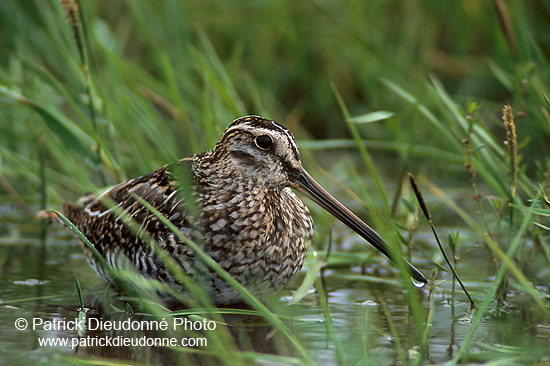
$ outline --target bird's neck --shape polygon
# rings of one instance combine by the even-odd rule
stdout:
[[[257,174],[249,174],[240,167],[235,164],[229,157],[224,158],[220,158],[210,151],[194,164],[193,172],[197,187],[197,192],[203,207],[211,205],[216,205],[221,209],[223,205],[228,208],[242,204],[242,201],[252,201],[257,202],[267,195],[280,195],[280,191],[285,187],[280,187],[265,183],[265,179]]]

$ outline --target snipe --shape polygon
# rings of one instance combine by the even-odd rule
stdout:
[[[378,234],[324,190],[303,168],[295,139],[289,131],[275,122],[256,116],[247,116],[235,120],[225,131],[213,149],[163,167],[147,175],[120,184],[95,197],[86,197],[82,206],[66,202],[62,211],[97,248],[114,269],[129,261],[142,275],[163,281],[180,290],[185,290],[170,274],[149,245],[144,242],[114,213],[116,207],[122,209],[170,254],[191,278],[206,287],[216,304],[228,304],[240,301],[239,294],[212,271],[199,263],[192,250],[160,222],[158,218],[134,198],[134,194],[144,199],[172,222],[185,235],[202,246],[203,250],[253,293],[262,296],[280,288],[301,269],[306,255],[307,243],[314,233],[312,218],[307,208],[291,189],[303,193],[356,232],[391,260],[393,255]],[[404,262],[414,280],[426,283],[424,276],[408,262]]]

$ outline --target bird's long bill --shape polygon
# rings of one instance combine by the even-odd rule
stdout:
[[[333,197],[323,188],[302,168],[300,174],[297,180],[298,186],[294,187],[299,192],[307,196],[362,237],[391,260],[396,262],[388,247],[379,235],[352,212]],[[408,262],[403,259],[412,278],[424,284],[428,282],[421,272]]]

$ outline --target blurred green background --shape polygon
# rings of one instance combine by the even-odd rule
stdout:
[[[521,153],[531,174],[538,172],[534,162],[548,155],[550,129],[543,94],[548,83],[549,21],[550,3],[542,1],[461,1],[136,1],[96,1],[83,3],[94,111],[89,106],[86,78],[73,37],[55,1],[5,1],[0,4],[0,83],[63,118],[65,122],[76,126],[92,139],[83,143],[91,146],[98,139],[126,175],[142,174],[169,160],[210,148],[226,125],[233,119],[244,114],[260,114],[284,123],[303,140],[350,138],[334,93],[336,88],[353,117],[382,109],[395,115],[380,123],[357,125],[363,138],[378,143],[371,153],[376,157],[400,153],[402,160],[418,169],[431,169],[430,174],[446,177],[450,170],[463,170],[460,164],[439,164],[439,154],[409,154],[395,145],[382,151],[385,142],[422,146],[461,155],[460,146],[451,144],[417,106],[421,105],[444,124],[450,113],[442,101],[441,90],[433,90],[437,81],[459,108],[489,130],[500,143],[506,134],[500,124],[501,106],[509,103],[520,116],[517,126],[520,143],[526,143]],[[30,160],[38,136],[46,134],[46,144],[58,142],[67,145],[59,131],[45,126],[33,111],[16,106],[13,97],[1,95],[1,146]],[[412,102],[387,85],[391,83],[416,99]],[[449,130],[457,140],[468,137],[465,131]],[[7,167],[3,174],[15,174]],[[496,3],[506,8],[498,12]],[[456,155],[455,163],[463,159]]]
[[[1,188],[4,195],[36,210],[41,206],[58,207],[64,201],[135,176],[142,175],[175,159],[210,149],[233,118],[255,113],[281,122],[297,135],[307,168],[318,178],[319,163],[362,197],[371,210],[387,216],[401,194],[400,182],[406,170],[442,183],[448,193],[460,188],[463,201],[473,194],[509,196],[509,174],[505,131],[501,119],[503,104],[510,104],[515,114],[519,155],[520,188],[525,199],[539,183],[548,185],[550,129],[547,95],[550,43],[550,3],[542,1],[225,1],[95,1],[82,3],[83,21],[66,21],[58,1],[5,1],[0,4],[0,120]],[[463,163],[472,163],[483,192],[471,191],[472,178]],[[329,189],[338,189],[333,183],[321,178]],[[365,145],[369,151],[358,149],[357,144]],[[74,30],[81,32],[75,42]],[[36,191],[43,189],[41,201]]]

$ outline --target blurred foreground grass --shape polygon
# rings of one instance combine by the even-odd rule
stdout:
[[[550,4],[543,1],[299,1],[157,1],[83,2],[80,47],[57,1],[0,1],[0,202],[13,204],[29,213],[60,206],[62,202],[148,172],[168,162],[211,148],[231,120],[246,114],[258,114],[281,122],[295,133],[301,146],[306,168],[328,189],[359,211],[367,209],[372,225],[389,241],[412,245],[419,228],[425,227],[405,178],[405,171],[414,172],[428,200],[436,226],[452,227],[447,245],[457,262],[474,247],[483,246],[495,267],[485,270],[495,278],[485,296],[477,300],[481,309],[474,319],[471,335],[487,309],[504,302],[511,288],[527,293],[542,311],[548,313],[550,203],[545,192],[550,189],[550,64]],[[340,238],[335,236],[329,259],[310,258],[313,268],[362,265],[365,259],[347,255]],[[409,249],[424,259],[426,272],[441,259],[433,243],[422,242]],[[330,227],[327,217],[313,207],[319,233],[313,247],[323,250]],[[403,279],[414,315],[426,321],[430,316],[414,289]],[[517,145],[513,150],[502,120],[504,104],[511,106]],[[427,341],[429,321],[418,324],[419,342]],[[6,220],[0,227],[0,236],[13,235]],[[458,355],[469,351],[471,337],[463,345]],[[310,275],[310,284],[321,285]],[[330,325],[328,306],[325,313]]]

